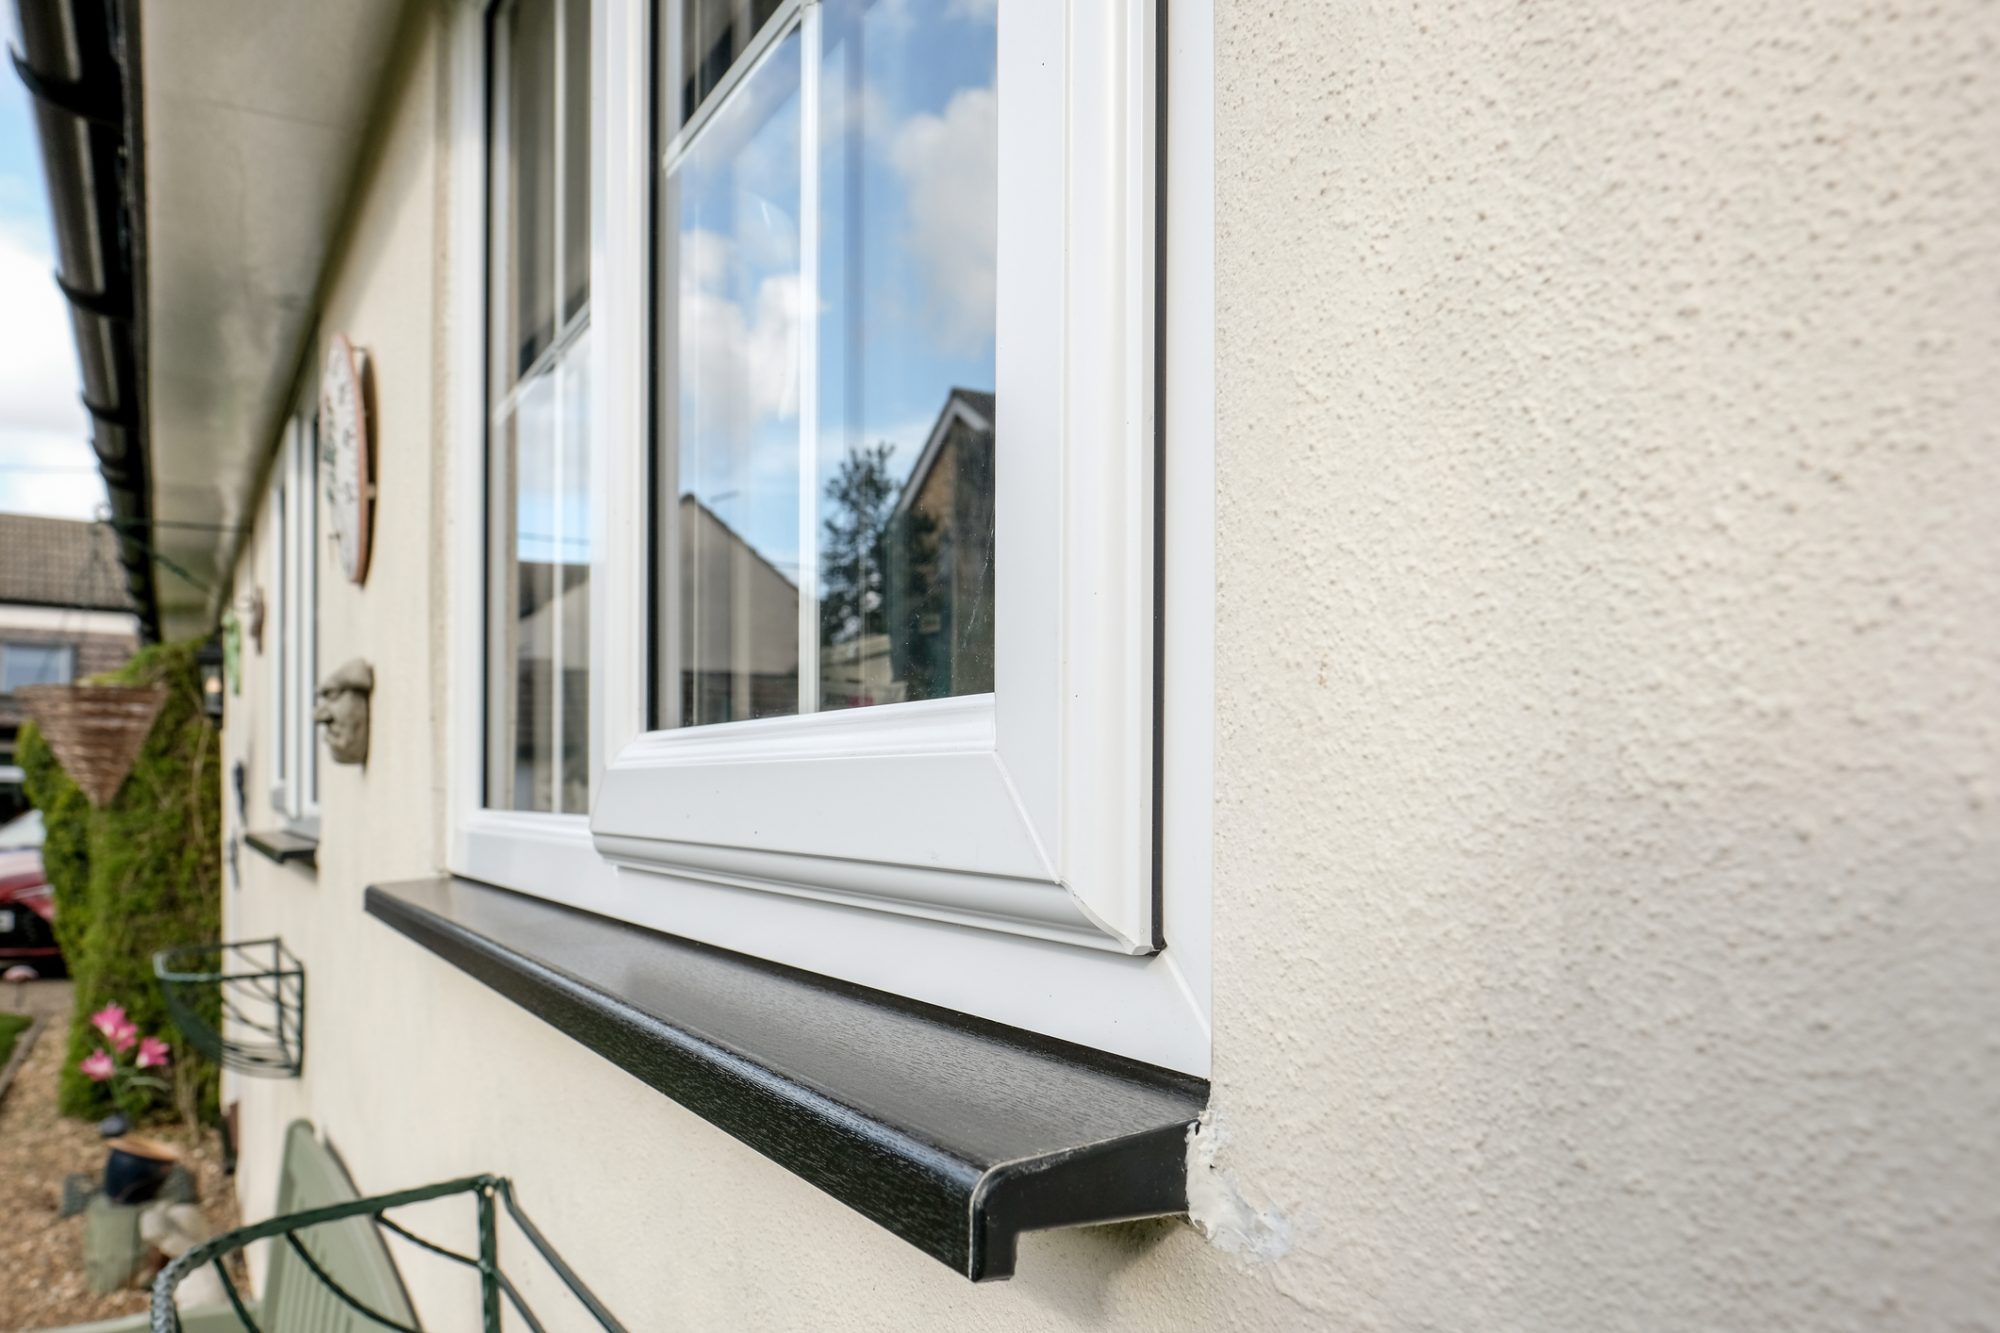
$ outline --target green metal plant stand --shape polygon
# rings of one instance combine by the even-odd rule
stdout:
[[[545,1333],[545,1328],[499,1263],[499,1214],[502,1209],[577,1300],[607,1333],[627,1331],[555,1251],[519,1207],[506,1178],[482,1175],[295,1212],[231,1231],[191,1249],[160,1272],[152,1291],[151,1333],[184,1333],[174,1294],[179,1282],[204,1265],[213,1264],[235,1317],[247,1333],[265,1333],[228,1271],[227,1259],[255,1241],[279,1237],[318,1288],[336,1300],[345,1326],[386,1328],[404,1333],[421,1333],[414,1325],[379,1311],[351,1292],[322,1265],[299,1239],[300,1231],[363,1216],[432,1254],[476,1270],[480,1282],[482,1331],[501,1333],[503,1300],[532,1333]],[[388,1210],[459,1194],[473,1195],[478,1209],[479,1255],[468,1256],[420,1237],[385,1216]]]
[[[252,1075],[281,1078],[297,1077],[303,1067],[305,982],[303,967],[277,937],[243,942],[190,945],[162,951],[154,956],[154,971],[173,1020],[192,1047],[224,1067]]]

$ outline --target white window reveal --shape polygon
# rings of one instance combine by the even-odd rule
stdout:
[[[319,671],[317,649],[320,467],[317,452],[318,431],[316,391],[310,384],[300,393],[293,413],[285,425],[268,501],[271,529],[266,627],[270,647],[270,795],[272,810],[288,828],[317,835],[319,756],[313,717]]]

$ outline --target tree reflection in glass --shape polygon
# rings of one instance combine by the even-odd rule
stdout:
[[[798,711],[798,618],[800,451],[800,40],[796,32],[784,38],[716,108],[667,177],[666,218],[671,228],[666,271],[673,275],[673,311],[664,375],[678,408],[672,425],[677,442],[680,717],[688,725],[789,714]]]
[[[888,0],[828,0],[822,7],[818,386],[820,519],[819,708],[831,709],[986,692],[993,688],[994,264],[997,215],[996,45],[992,4],[958,3],[913,11]]]

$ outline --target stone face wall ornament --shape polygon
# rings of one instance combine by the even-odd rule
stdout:
[[[368,755],[370,698],[374,683],[373,667],[358,657],[337,668],[318,687],[314,721],[324,728],[330,755],[337,764],[365,764]]]

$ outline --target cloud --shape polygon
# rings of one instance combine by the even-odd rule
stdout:
[[[855,85],[831,78],[822,88],[820,133],[822,153],[829,155],[842,154],[848,150],[850,139],[875,145],[892,141],[897,125],[887,99],[873,81],[864,80]]]
[[[42,433],[12,429],[0,423],[0,512],[37,514],[80,519],[95,517],[107,497],[89,448],[69,433]]]
[[[51,257],[16,231],[0,224],[0,509],[88,518],[105,497],[89,445],[89,422],[79,400],[78,372],[66,304],[53,280]]]
[[[680,237],[678,325],[683,372],[681,397],[693,410],[695,431],[738,447],[748,444],[755,429],[772,421],[796,420],[799,412],[799,368],[802,286],[795,272],[780,272],[761,278],[747,301],[732,300],[726,291],[732,269],[743,262],[741,248],[730,238],[697,228]]]
[[[12,231],[0,227],[0,424],[0,428],[51,430],[76,429],[81,437],[87,430],[87,419],[78,399],[78,373],[67,307],[54,281],[51,258]]]
[[[867,12],[868,21],[875,25],[906,28],[914,24],[919,17],[928,20],[937,18],[937,11],[931,7],[931,0],[876,0]],[[998,0],[948,0],[943,9],[943,17],[967,21],[993,23],[997,16]]]
[[[997,99],[993,87],[963,89],[953,96],[941,115],[922,113],[909,118],[896,133],[889,157],[903,181],[909,220],[909,245],[925,277],[927,293],[942,338],[957,350],[977,349],[993,336],[997,234]]]

